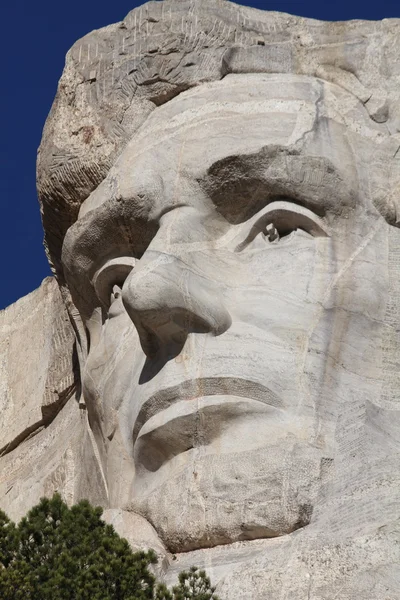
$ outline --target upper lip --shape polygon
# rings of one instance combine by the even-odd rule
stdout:
[[[142,406],[136,418],[133,430],[133,444],[134,444],[142,427],[147,421],[158,413],[168,408],[174,403],[182,400],[198,398],[205,396],[222,395],[231,395],[257,401],[276,408],[282,408],[282,401],[276,394],[267,387],[260,383],[241,378],[233,377],[210,377],[208,378],[200,378],[187,380],[177,385],[166,388],[157,392],[148,398]]]

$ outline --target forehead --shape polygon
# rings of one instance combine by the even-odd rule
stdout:
[[[199,131],[206,129],[203,141],[225,135],[228,130],[234,138],[235,133],[241,133],[240,140],[267,133],[272,139],[275,135],[279,141],[287,140],[297,122],[299,128],[311,124],[315,116],[315,105],[321,93],[320,81],[313,79],[306,79],[290,76],[286,78],[255,76],[247,76],[229,76],[222,81],[204,85],[182,94],[172,101],[153,113],[149,118],[135,140],[132,140],[132,150],[135,146],[138,154],[149,149],[155,144],[161,144],[173,139],[200,137]],[[256,125],[265,124],[261,131]],[[247,135],[243,137],[243,131],[246,126]],[[286,119],[282,121],[282,114],[288,115]],[[275,120],[274,115],[280,115]]]
[[[160,107],[151,114],[136,137],[136,141],[147,146],[146,139],[161,135],[160,141],[188,128],[194,128],[198,125],[203,126],[212,121],[225,121],[231,119],[232,123],[254,120],[257,116],[284,113],[298,116],[298,121],[305,123],[307,114],[309,120],[315,118],[317,110],[319,118],[325,117],[335,120],[339,123],[351,126],[355,118],[355,112],[359,111],[359,117],[365,126],[370,123],[369,117],[365,119],[365,109],[357,98],[337,85],[313,77],[289,74],[232,74],[219,81],[201,85],[181,94],[173,100]],[[346,114],[351,113],[351,118],[346,121]]]
[[[126,147],[112,168],[101,190],[94,192],[82,206],[80,216],[97,207],[114,192],[126,197],[138,194],[144,186],[146,193],[158,185],[159,179],[171,179],[177,172],[200,179],[213,164],[229,156],[253,154],[268,146],[294,148],[304,153],[306,143],[309,155],[326,157],[343,171],[348,170],[348,179],[354,177],[351,154],[346,139],[348,129],[358,121],[357,128],[360,133],[368,132],[371,137],[377,134],[364,116],[365,110],[357,99],[337,86],[312,77],[293,75],[250,75],[229,75],[221,81],[205,84],[183,93],[163,106],[156,108]],[[348,113],[352,117],[346,122]]]

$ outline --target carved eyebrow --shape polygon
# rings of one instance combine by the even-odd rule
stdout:
[[[246,221],[261,210],[269,202],[285,199],[309,209],[318,216],[323,216],[332,208],[337,209],[338,203],[353,206],[355,202],[355,195],[351,187],[351,182],[346,182],[343,175],[330,160],[325,157],[303,155],[285,147],[269,146],[256,154],[235,156],[230,156],[215,163],[208,169],[206,176],[197,181],[211,199],[217,209],[229,222],[234,224]]]

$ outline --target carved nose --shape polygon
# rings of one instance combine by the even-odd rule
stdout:
[[[224,306],[216,285],[212,282],[194,272],[178,258],[170,255],[148,251],[145,262],[140,261],[125,281],[122,291],[122,299],[126,310],[138,332],[143,350],[148,357],[153,357],[161,353],[177,354],[183,346],[189,333],[208,333],[219,335],[228,329],[231,323],[230,315]]]

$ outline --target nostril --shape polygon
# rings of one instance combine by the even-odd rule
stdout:
[[[145,325],[147,316],[142,315],[142,318],[138,327],[138,331],[142,348],[146,356],[150,359],[158,359],[164,362],[173,358],[180,354],[185,344],[189,331],[185,328],[181,327],[172,322],[164,324],[158,327],[156,326],[154,320],[151,328]]]
[[[188,309],[179,308],[161,309],[153,311],[143,311],[140,315],[138,319],[136,314],[136,325],[143,350],[148,357],[154,357],[159,356],[164,358],[177,356],[183,348],[189,334],[194,333],[200,334],[213,333],[217,335],[222,332],[221,328],[216,332],[213,323],[208,322],[195,313]]]

